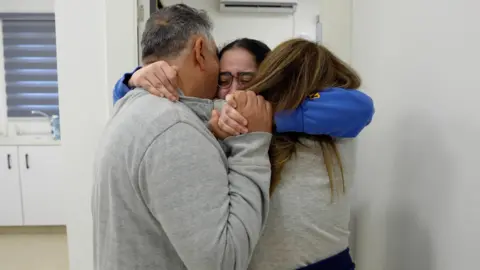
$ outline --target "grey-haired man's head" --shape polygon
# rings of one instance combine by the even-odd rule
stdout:
[[[152,14],[146,23],[145,31],[142,36],[142,60],[145,66],[159,60],[163,60],[179,68],[178,73],[179,86],[187,96],[194,96],[204,98],[213,98],[216,93],[218,77],[218,58],[216,52],[216,46],[211,33],[213,25],[209,17],[205,11],[195,9],[183,4],[168,6]]]

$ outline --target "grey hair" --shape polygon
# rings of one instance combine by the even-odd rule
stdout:
[[[146,24],[145,31],[143,32],[141,44],[142,46],[142,58],[143,62],[151,62],[161,58],[178,56],[186,47],[188,42],[193,35],[202,35],[213,41],[211,32],[213,28],[213,23],[205,11],[196,9],[183,4],[177,4],[162,8],[151,15]],[[153,61],[148,61],[151,57]]]

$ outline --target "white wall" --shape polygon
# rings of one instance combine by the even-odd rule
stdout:
[[[183,3],[206,10],[212,18],[215,24],[214,36],[219,46],[229,42],[237,38],[247,37],[262,40],[268,45],[273,48],[281,42],[287,39],[305,34],[314,40],[316,35],[316,16],[320,15],[323,26],[323,41],[325,45],[346,61],[350,61],[351,29],[351,0],[300,0],[295,15],[244,14],[240,13],[219,13],[219,0],[184,0]],[[163,1],[167,3],[181,1],[171,1]]]
[[[54,0],[39,0],[35,1],[31,0],[0,0],[0,12],[5,13],[10,13],[10,12],[14,13],[18,12],[19,13],[49,13],[53,12],[54,8]]]
[[[353,16],[353,63],[365,80],[365,88],[375,101],[377,112],[373,123],[360,137],[358,154],[357,181],[361,202],[358,211],[358,234],[357,257],[359,270],[437,270],[478,269],[478,244],[480,240],[480,172],[478,168],[480,161],[480,87],[478,83],[480,56],[480,18],[478,14],[480,2],[472,0],[441,1],[435,0],[405,0],[399,1],[363,0],[354,2]]]
[[[295,15],[281,14],[268,14],[228,13],[221,13],[219,10],[219,0],[165,0],[162,2],[166,5],[178,3],[184,3],[193,7],[206,10],[213,20],[215,28],[213,33],[218,45],[221,46],[237,38],[241,38],[245,37],[262,40],[268,45],[273,48],[281,42],[291,37],[300,35],[302,33],[306,34],[313,39],[315,38],[315,21],[316,15],[320,14],[321,7],[326,5],[330,7],[335,6],[327,3],[332,1],[320,0],[300,0]],[[344,0],[338,2],[350,2]]]
[[[67,229],[70,260],[70,270],[88,270],[93,268],[92,234],[91,199],[93,160],[94,151],[108,117],[112,103],[111,90],[114,83],[126,70],[131,70],[136,64],[136,15],[135,1],[61,0],[57,0],[55,4],[57,35],[58,72],[63,155],[64,159],[64,175],[65,183],[68,188],[65,195],[65,204],[68,209]]]

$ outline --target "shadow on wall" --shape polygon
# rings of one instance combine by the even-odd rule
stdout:
[[[351,255],[359,270],[367,269],[370,270],[379,270],[382,268],[371,268],[372,265],[380,266],[379,262],[371,263],[370,253],[375,252],[379,243],[383,241],[382,232],[374,229],[374,233],[375,237],[371,237],[372,228],[378,227],[378,224],[382,224],[379,218],[378,211],[373,204],[377,200],[370,200],[372,195],[366,187],[371,184],[371,178],[365,179],[365,181],[358,181],[363,179],[360,175],[365,174],[365,171],[359,174],[359,170],[365,170],[363,159],[369,159],[368,155],[359,157],[357,154],[361,150],[357,140],[353,140],[353,152],[347,153],[343,157],[351,157],[352,182],[349,182],[350,188],[350,192],[349,196],[351,201],[350,221],[349,228],[351,232],[349,242]],[[373,247],[367,251],[364,249],[366,246]],[[371,132],[370,129],[364,132]]]
[[[356,250],[357,252],[357,247],[358,235],[357,237],[358,231],[358,220],[359,210],[355,209],[352,208],[351,212],[349,228],[351,233],[350,236],[349,242],[351,255],[354,261],[356,261],[357,255]]]
[[[356,191],[355,186],[355,174],[357,162],[356,158],[356,153],[358,150],[358,144],[356,140],[349,141],[349,148],[345,149],[345,153],[342,153],[342,161],[344,165],[344,170],[347,170],[348,167],[352,171],[345,171],[347,179],[348,179],[347,186],[350,194],[349,195],[351,202],[351,211],[349,227],[350,233],[349,243],[351,256],[355,262],[356,255],[357,235],[358,221],[358,217],[357,208],[358,200]]]
[[[386,269],[393,270],[434,270],[438,269],[434,263],[432,256],[436,253],[433,249],[437,242],[435,238],[443,235],[437,232],[442,229],[442,221],[445,217],[445,211],[448,205],[448,192],[451,188],[452,181],[450,173],[452,164],[448,151],[445,147],[444,139],[434,123],[434,117],[419,116],[422,112],[408,114],[403,123],[398,123],[400,143],[396,146],[397,152],[391,154],[395,156],[394,174],[391,183],[390,197],[386,215],[387,254],[386,261]]]

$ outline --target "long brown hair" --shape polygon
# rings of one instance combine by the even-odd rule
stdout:
[[[354,70],[323,46],[303,39],[292,39],[282,43],[273,50],[260,65],[256,76],[247,89],[263,95],[265,99],[271,102],[275,113],[293,110],[300,106],[305,99],[330,87],[336,87],[348,89],[358,89],[361,84],[361,79]],[[343,190],[345,192],[344,174],[339,152],[332,137],[325,135],[308,135],[304,133],[274,134],[270,151],[270,157],[272,164],[271,194],[279,183],[281,172],[287,162],[296,153],[296,147],[300,142],[300,138],[308,138],[315,141],[321,146],[324,163],[329,177],[331,194],[336,188],[335,173],[339,171]],[[334,170],[337,165],[338,170]]]

